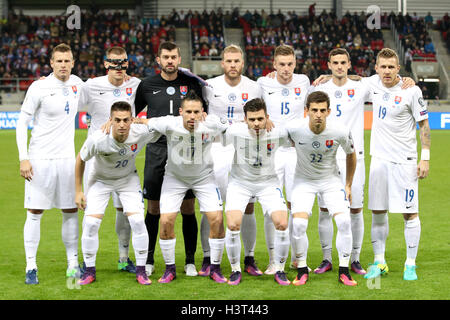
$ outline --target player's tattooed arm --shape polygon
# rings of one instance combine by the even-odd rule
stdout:
[[[428,119],[425,119],[419,122],[419,126],[421,145],[422,153],[421,158],[419,162],[417,170],[417,174],[419,179],[423,179],[427,177],[429,173],[429,161],[430,157],[431,137],[429,123]]]

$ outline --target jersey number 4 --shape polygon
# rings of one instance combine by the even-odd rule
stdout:
[[[67,100],[64,110],[68,115],[70,111],[69,105],[69,102]]]

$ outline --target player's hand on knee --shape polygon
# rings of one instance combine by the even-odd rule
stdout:
[[[29,160],[22,160],[20,163],[20,175],[25,179],[31,182],[33,174],[33,169]]]
[[[77,192],[75,198],[75,202],[79,210],[85,210],[86,206],[86,200],[85,196],[83,192]]]
[[[419,179],[423,179],[427,177],[429,172],[429,161],[423,160],[421,160],[418,165],[417,172],[418,177]]]

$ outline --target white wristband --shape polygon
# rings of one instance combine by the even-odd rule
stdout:
[[[421,160],[429,161],[430,159],[430,150],[428,149],[422,149],[421,152]]]

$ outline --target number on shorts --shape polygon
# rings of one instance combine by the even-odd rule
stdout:
[[[411,202],[413,200],[414,196],[414,190],[412,189],[406,189],[406,193],[405,200],[407,202]]]
[[[117,161],[116,164],[115,168],[124,167],[128,164],[128,160],[124,160],[122,161]]]

